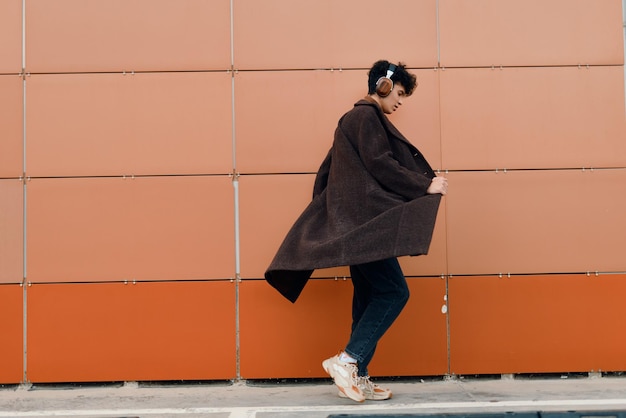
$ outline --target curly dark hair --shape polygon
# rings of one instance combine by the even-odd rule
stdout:
[[[406,95],[410,97],[418,83],[414,74],[408,72],[404,63],[401,62],[396,65],[396,69],[391,77],[391,80],[400,84],[405,88]],[[386,76],[388,68],[391,63],[386,60],[379,60],[373,64],[368,73],[368,94],[373,94],[376,90],[376,82],[382,77]]]

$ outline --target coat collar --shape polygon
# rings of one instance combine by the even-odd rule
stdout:
[[[366,105],[374,107],[377,111],[378,116],[385,127],[393,136],[402,141],[408,144],[412,148],[416,147],[407,140],[404,136],[391,122],[383,112],[379,104],[372,98],[368,95],[354,104],[355,108],[357,106]]]

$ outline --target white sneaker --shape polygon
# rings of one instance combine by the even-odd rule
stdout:
[[[391,390],[382,388],[376,384],[371,381],[369,376],[359,376],[358,378],[357,385],[362,391],[366,400],[386,400],[392,398],[392,394]],[[347,396],[341,391],[338,393],[339,397],[345,397]]]
[[[358,385],[358,372],[357,365],[353,363],[344,362],[339,359],[339,354],[323,361],[322,365],[324,369],[333,379],[340,392],[347,397],[357,402],[363,402],[365,398],[363,391]]]

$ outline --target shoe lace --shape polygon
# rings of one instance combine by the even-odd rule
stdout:
[[[339,364],[350,373],[351,380],[354,382],[358,382],[359,377],[358,374],[358,368],[356,364],[355,363],[351,363],[339,361],[338,364]]]
[[[349,367],[350,371],[351,379],[356,382],[359,382],[360,377],[358,375],[358,369],[356,365],[357,364],[353,364],[349,363],[350,366]]]
[[[358,379],[358,386],[363,390],[361,391],[366,392],[373,393],[374,390],[376,386],[370,379],[369,376],[359,376]]]

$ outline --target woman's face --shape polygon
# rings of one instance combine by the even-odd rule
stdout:
[[[379,103],[382,109],[385,114],[391,114],[401,106],[403,102],[403,99],[407,97],[405,89],[402,85],[398,83],[394,83],[394,86],[391,92],[388,96],[383,98],[379,97],[378,98]]]

